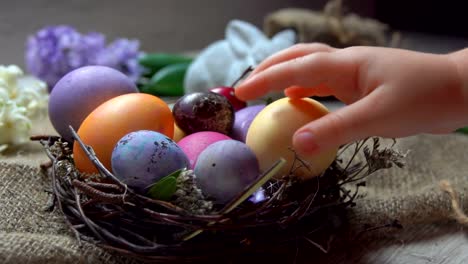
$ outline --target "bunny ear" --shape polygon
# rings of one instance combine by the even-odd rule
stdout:
[[[228,44],[235,54],[241,57],[246,56],[256,43],[262,41],[266,41],[267,39],[263,32],[253,25],[249,23],[242,21],[238,20],[232,20],[228,25],[226,29],[226,39]]]
[[[293,29],[285,29],[287,30],[283,30],[274,35],[272,39],[272,42],[276,44],[282,44],[286,46],[290,46],[296,43],[297,41],[297,32]]]

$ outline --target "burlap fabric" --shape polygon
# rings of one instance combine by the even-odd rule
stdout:
[[[468,207],[467,189],[468,185],[468,136],[451,134],[443,136],[422,135],[399,140],[398,149],[410,151],[406,160],[407,166],[403,169],[395,168],[377,173],[367,180],[367,185],[363,190],[367,195],[358,200],[350,215],[351,227],[358,230],[365,224],[376,225],[385,224],[397,218],[405,229],[395,231],[389,236],[378,234],[378,240],[397,240],[399,234],[408,236],[408,230],[419,229],[433,236],[441,232],[434,228],[434,223],[448,222],[452,227],[458,224],[451,220],[452,211],[448,196],[439,189],[439,181],[443,179],[449,180],[460,195],[460,202],[463,207]],[[136,263],[136,261],[117,256],[87,243],[79,244],[64,222],[59,212],[45,212],[44,208],[48,200],[49,179],[39,172],[39,163],[48,160],[37,142],[18,149],[12,150],[0,157],[0,263]],[[50,128],[47,124],[36,129],[36,133],[52,133]]]

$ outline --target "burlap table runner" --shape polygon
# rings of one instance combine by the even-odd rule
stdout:
[[[421,229],[434,236],[439,232],[433,228],[434,223],[448,222],[453,228],[458,224],[451,220],[452,210],[449,197],[439,189],[439,181],[445,179],[449,181],[460,195],[459,200],[462,207],[468,207],[468,149],[468,136],[452,134],[443,136],[421,135],[398,140],[398,148],[404,151],[410,150],[406,160],[406,169],[393,168],[375,174],[367,180],[367,185],[363,190],[367,194],[358,200],[350,214],[351,228],[361,228],[363,224],[380,225],[396,219],[404,226],[404,230],[398,230],[390,236],[379,235],[379,240],[398,239],[398,234],[408,235],[408,230]],[[43,211],[50,195],[45,191],[50,188],[48,179],[40,173],[38,165],[47,159],[38,143],[32,143],[17,149],[11,150],[0,157],[0,263],[132,263],[136,261],[114,255],[92,245],[84,243],[80,246],[74,236],[68,229],[59,213]],[[36,125],[35,134],[50,134],[54,132],[45,120],[42,125]]]

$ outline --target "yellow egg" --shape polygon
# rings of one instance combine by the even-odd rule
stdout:
[[[179,128],[175,122],[174,123],[174,135],[173,140],[176,142],[180,141],[180,140],[186,136],[184,132]]]
[[[277,176],[281,177],[289,172],[295,158],[294,152],[292,150],[292,138],[296,130],[310,122],[319,118],[329,113],[328,109],[320,103],[310,98],[292,99],[286,97],[273,102],[264,108],[255,118],[251,124],[247,134],[246,143],[254,152],[259,160],[260,168],[263,171],[269,168],[281,157],[286,159],[287,163],[282,170]],[[337,148],[314,156],[300,156],[300,159],[304,161],[310,165],[308,169],[303,167],[295,171],[295,175],[301,178],[306,179],[311,178],[318,175],[329,167],[336,157]]]

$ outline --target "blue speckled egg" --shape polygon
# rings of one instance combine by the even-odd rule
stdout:
[[[165,135],[155,131],[141,130],[142,131],[131,132],[120,139],[113,150],[111,162],[114,175],[129,186],[139,193],[146,194],[150,186],[162,178],[179,169],[189,167],[189,161],[186,155],[174,141]]]

